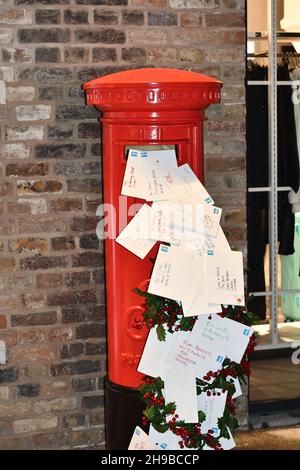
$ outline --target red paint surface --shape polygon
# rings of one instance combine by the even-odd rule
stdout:
[[[204,109],[210,104],[219,102],[222,83],[212,78],[196,73],[173,69],[153,69],[132,70],[109,75],[88,82],[84,85],[87,95],[87,103],[95,106],[103,112],[102,122],[104,202],[115,206],[117,218],[115,232],[117,236],[131,218],[129,216],[120,226],[119,219],[121,190],[126,164],[125,146],[150,146],[175,145],[179,165],[188,163],[199,178],[203,181],[203,133]],[[142,324],[142,299],[133,292],[134,288],[142,285],[151,275],[152,265],[149,259],[156,256],[158,243],[145,259],[141,260],[111,239],[105,239],[106,294],[108,335],[108,371],[109,379],[116,384],[134,388],[139,386],[142,375],[136,370],[147,335],[147,329]],[[121,202],[129,207],[135,203],[144,203],[142,200],[121,196]]]

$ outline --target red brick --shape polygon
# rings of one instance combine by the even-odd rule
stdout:
[[[5,329],[7,327],[7,323],[6,316],[4,315],[0,315],[0,329]]]
[[[31,214],[31,210],[30,201],[26,201],[25,203],[24,200],[21,203],[20,201],[14,202],[8,201],[7,204],[7,212],[11,214],[27,214],[25,213]]]
[[[16,310],[17,306],[18,300],[16,295],[12,295],[12,293],[11,293],[8,295],[4,294],[0,295],[0,312],[3,313],[7,312],[10,313]]]
[[[53,328],[49,328],[48,333],[48,339],[51,343],[54,342],[63,342],[72,340],[73,336],[73,331],[72,327],[68,326],[58,326]]]
[[[48,269],[66,267],[68,263],[67,258],[63,256],[59,257],[59,256],[55,257],[45,256],[38,256],[34,257],[30,257],[26,258],[20,260],[20,265],[21,269],[26,270]]]
[[[43,308],[44,306],[44,295],[40,293],[30,293],[28,294],[23,294],[21,297],[23,304],[26,309],[30,309],[34,310]]]
[[[63,277],[61,273],[41,273],[37,275],[37,287],[40,288],[51,288],[61,286]]]
[[[11,236],[16,234],[17,233],[16,224],[16,219],[14,218],[9,218],[1,217],[0,222],[0,236]]]
[[[105,311],[104,306],[88,306],[85,305],[81,306],[73,306],[69,308],[62,308],[62,323],[73,323],[90,322],[94,322],[99,321],[104,319]]]
[[[87,253],[76,254],[78,255],[73,255],[72,259],[73,261],[73,266],[76,267],[86,266],[93,267],[100,267],[103,263],[103,258],[101,254],[93,252],[85,252]]]
[[[5,272],[14,271],[16,266],[16,262],[14,258],[6,258],[0,257],[0,272]]]
[[[19,195],[20,194],[30,194],[53,193],[60,193],[62,190],[62,183],[59,181],[46,181],[42,180],[38,181],[31,181],[27,180],[29,181],[18,181],[17,187]]]
[[[97,299],[96,291],[92,290],[87,290],[81,291],[75,290],[77,291],[66,291],[50,294],[47,297],[47,305],[52,306],[74,305],[78,304],[95,303]]]
[[[9,176],[30,176],[37,175],[44,176],[48,173],[49,169],[49,165],[46,163],[10,163],[6,165],[6,175]]]
[[[47,344],[31,344],[29,348],[25,347],[26,346],[11,348],[10,351],[10,355],[11,361],[18,363],[23,362],[21,363],[40,361],[49,361],[57,359],[58,354],[56,346],[51,345]]]
[[[243,11],[238,12],[229,12],[231,13],[218,12],[213,14],[209,14],[205,15],[205,20],[206,26],[210,27],[214,27],[216,26],[222,28],[241,27],[245,27],[245,15]]]
[[[96,211],[98,207],[102,202],[102,199],[99,198],[95,199],[89,199],[87,198],[85,202],[86,208],[87,211],[90,212],[96,213]]]
[[[17,332],[12,330],[6,330],[8,329],[1,331],[0,332],[0,340],[4,341],[7,347],[10,347],[16,344],[17,344]]]
[[[66,237],[56,237],[51,240],[51,244],[52,248],[54,251],[68,250],[74,250],[75,248],[75,241],[73,236],[68,236]]]
[[[42,389],[42,395],[49,396],[64,396],[68,391],[69,387],[69,383],[65,381],[59,380],[61,381],[48,382],[44,383]]]
[[[79,217],[77,216],[72,218],[71,223],[71,230],[80,232],[85,231],[95,230],[98,222],[99,222],[99,217],[93,216],[95,217],[89,216],[85,216]]]
[[[47,251],[48,249],[48,243],[46,239],[34,238],[23,238],[21,239],[13,240],[9,241],[9,250],[12,252],[19,253],[23,253],[40,254]]]
[[[10,196],[14,194],[14,187],[12,183],[10,182],[1,182],[0,185],[0,195],[1,197]]]
[[[98,338],[105,337],[103,336],[107,333],[106,332],[105,326],[98,323],[89,323],[91,324],[86,324],[80,325],[76,327],[75,334],[75,338],[78,339]]]
[[[45,329],[37,328],[29,328],[31,329],[26,329],[22,331],[19,331],[18,336],[20,345],[32,344],[36,343],[43,342],[45,341],[47,337],[47,333]]]
[[[32,314],[12,315],[11,318],[11,322],[12,326],[31,326],[46,325],[55,324],[57,321],[57,312],[52,311],[50,312],[36,313]]]
[[[58,198],[51,201],[50,205],[53,212],[57,212],[61,211],[64,212],[81,211],[82,209],[82,200],[77,198]]]
[[[67,228],[67,224],[66,220],[61,218],[55,217],[44,217],[38,216],[40,217],[29,217],[25,218],[23,217],[19,219],[19,230],[21,234],[47,233],[66,232]]]
[[[90,283],[90,272],[88,271],[84,271],[80,272],[71,272],[66,274],[65,279],[65,285],[69,287],[77,287],[82,285],[86,285]]]

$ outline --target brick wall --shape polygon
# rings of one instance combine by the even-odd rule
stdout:
[[[244,247],[245,228],[244,119],[244,0],[0,0],[0,82],[1,170],[0,197],[0,339],[5,341],[8,351],[8,363],[0,368],[0,449],[81,448],[103,448],[104,435],[102,378],[105,373],[105,341],[103,272],[102,251],[95,234],[96,219],[95,211],[101,199],[101,168],[98,111],[85,105],[81,84],[89,79],[127,67],[154,66],[178,67],[203,72],[224,80],[222,105],[212,106],[208,113],[210,119],[206,125],[206,183],[217,203],[225,209],[225,228],[233,245]]]

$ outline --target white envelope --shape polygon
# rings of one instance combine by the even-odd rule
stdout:
[[[227,395],[227,391],[224,393],[222,393],[222,389],[215,389],[216,396],[211,395],[209,397],[205,392],[200,394],[197,398],[198,410],[199,410],[205,413],[206,417],[205,421],[201,423],[201,429],[202,433],[206,434],[210,430],[217,432],[218,428],[218,419],[223,417],[225,408]]]
[[[177,162],[175,150],[150,150],[146,151],[141,151],[141,161],[143,176],[144,193],[147,201],[167,200],[171,199],[172,193],[168,184],[171,172],[177,167]]]
[[[171,228],[173,229],[175,238],[184,239],[188,239],[193,238],[193,234],[200,234],[212,237],[217,237],[222,211],[222,209],[209,205],[192,202],[181,203],[177,202],[168,205],[167,203],[162,204],[165,208],[166,214],[171,213]]]
[[[239,379],[237,378],[229,377],[229,376],[226,378],[227,382],[232,383],[235,385],[235,392],[233,396],[232,394],[232,398],[235,398],[233,399],[240,397],[242,395],[242,391]],[[209,381],[208,383],[210,383]]]
[[[176,404],[176,413],[180,417],[177,419],[183,420],[187,423],[198,423],[197,395],[196,380],[194,370],[183,367],[179,367],[175,368],[171,367],[166,369],[164,375],[164,395],[166,403],[175,402]]]
[[[200,234],[196,234],[193,232],[187,232],[186,234],[187,236],[178,242],[173,244],[178,246],[177,247],[182,249],[188,251],[192,252],[194,256],[204,257],[206,254],[213,255],[219,252],[230,252],[231,250],[228,242],[223,231],[221,226],[219,226],[218,233],[216,237],[211,237],[206,235]]]
[[[215,355],[198,344],[193,344],[190,340],[191,334],[185,338],[178,337],[171,347],[169,352],[165,360],[168,366],[176,368],[181,367],[185,367],[193,370],[195,376],[202,380],[209,370],[210,371],[216,372],[222,368],[222,364],[225,357]]]
[[[182,302],[182,306],[183,312],[185,317],[192,317],[202,315],[206,315],[214,313],[218,313],[222,312],[222,306],[217,304],[208,304],[206,298],[202,293],[198,292],[196,297],[192,304],[187,307],[187,305],[186,307],[183,300]]]
[[[172,238],[175,239],[174,245],[180,243],[176,239],[189,241],[197,236],[196,234],[202,234],[202,241],[204,235],[212,237],[217,237],[222,210],[216,207],[191,201],[185,202],[159,201],[152,205],[151,238],[160,240],[166,242],[173,242]],[[173,234],[175,231],[175,238]]]
[[[149,333],[145,345],[137,370],[144,375],[148,375],[154,377],[159,377],[163,378],[167,367],[165,360],[167,356],[172,345],[178,337],[184,338],[190,333],[182,331],[172,334],[167,331],[165,341],[159,341],[157,337],[156,329],[152,328]]]
[[[229,439],[224,438],[220,438],[220,440],[219,441],[222,446],[223,450],[227,451],[231,450],[236,447],[236,444],[231,433],[230,429],[227,427],[228,432],[230,437]]]
[[[172,246],[167,246],[162,244],[159,248],[157,257],[154,266],[149,285],[148,292],[152,294],[164,297],[178,301],[181,301],[182,294],[185,290],[188,283],[189,263],[191,259],[191,255],[184,251]]]
[[[138,426],[137,426],[134,431],[132,438],[129,445],[128,450],[157,450],[157,446],[156,445],[144,431]]]
[[[206,259],[207,267],[207,299],[209,303],[216,303],[241,306],[245,305],[244,288],[243,261],[243,256],[241,252],[230,251],[230,252],[219,251],[215,253],[212,252],[208,254]]]
[[[151,277],[148,292],[159,296],[169,298],[182,303],[184,314],[190,316],[189,311],[199,294],[199,289],[204,285],[204,268],[205,258],[195,257],[192,253],[176,248],[178,247],[161,245],[160,246]],[[220,307],[216,307],[218,312]],[[211,311],[208,308],[208,313]],[[200,280],[200,275],[202,275]]]
[[[144,199],[145,193],[145,188],[143,182],[143,177],[140,151],[136,150],[130,149],[128,155],[124,177],[121,192],[122,195],[140,198]]]
[[[210,237],[209,240],[210,246],[208,246],[208,250],[206,251],[213,250],[217,255],[218,253],[219,252],[224,253],[231,252],[231,249],[223,230],[221,227],[219,227],[217,237],[215,238]]]
[[[182,439],[181,437],[176,435],[171,431],[169,430],[164,433],[160,433],[154,429],[152,425],[150,425],[149,434],[150,439],[156,444],[159,450],[191,450],[189,449],[181,449],[179,445],[179,443]]]
[[[221,444],[223,450],[228,451],[236,447],[236,444],[233,438],[229,428],[227,426],[227,430],[229,434],[230,438],[228,439],[227,439],[223,437],[219,439],[219,443]],[[213,450],[212,448],[206,445],[203,448],[203,450]],[[220,433],[219,429],[218,432],[214,434],[214,437],[218,437],[218,436]]]
[[[218,313],[222,311],[221,305],[212,305],[208,304],[206,297],[206,256],[193,256],[192,261],[189,266],[189,272],[192,276],[191,275],[191,280],[189,285],[194,289],[194,296],[191,295],[190,291],[186,291],[183,296],[181,300],[182,304],[183,313],[185,317],[191,317],[200,315],[204,315],[214,313]]]
[[[151,210],[150,238],[156,240],[167,243],[170,243],[174,245],[179,245],[180,241],[174,237],[174,231],[171,227],[171,205],[167,203],[163,202],[153,202]]]
[[[149,240],[150,225],[150,221],[151,207],[146,204],[145,203],[125,228],[119,235],[116,239],[116,242],[143,260],[145,257],[154,246],[157,240]]]
[[[173,201],[177,201],[181,202],[190,201],[198,202],[204,204],[211,204],[215,203],[200,181],[189,166],[188,164],[185,164],[172,171],[168,180],[170,188],[173,194]]]
[[[210,317],[206,316],[199,316],[195,324],[189,337],[189,342],[195,347],[201,347],[210,353],[212,358],[221,358],[224,360],[226,356],[237,363],[240,363],[247,347],[251,336],[253,332],[252,328],[228,318],[223,318],[216,314],[212,314]]]
[[[196,234],[193,232],[187,233],[188,236],[183,239],[179,241],[178,247],[184,250],[192,252],[194,256],[199,256],[201,257],[207,254],[222,252],[230,252],[231,249],[226,238],[221,226],[219,226],[217,237],[206,236],[202,234]]]

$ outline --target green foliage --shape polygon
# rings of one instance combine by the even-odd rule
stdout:
[[[150,406],[145,409],[143,413],[146,418],[150,421],[154,420],[155,414],[156,411],[154,406]]]
[[[171,402],[165,405],[165,413],[166,415],[171,414],[171,412],[176,410],[176,406],[175,402]]]
[[[204,412],[200,410],[199,412],[198,410],[198,421],[199,423],[203,423],[205,421],[206,417],[205,413]]]
[[[159,341],[165,341],[166,339],[166,331],[163,325],[161,324],[159,324],[156,328],[157,336]]]
[[[206,417],[204,411],[198,410],[198,424],[186,424],[183,420],[178,421],[176,413],[176,403],[164,403],[162,391],[164,387],[164,381],[160,378],[144,377],[144,383],[140,386],[141,400],[147,405],[143,413],[146,418],[158,432],[163,433],[169,430],[177,434],[182,446],[193,449],[203,449],[204,445],[216,449],[220,447],[219,440],[222,436],[225,440],[230,438],[228,430],[232,431],[238,427],[238,421],[235,416],[235,406],[232,397],[235,393],[234,379],[237,378],[246,383],[245,375],[248,371],[246,359],[247,351],[240,365],[227,358],[223,361],[222,369],[214,373],[209,373],[202,379],[196,379],[197,395],[202,393],[215,394],[221,390],[228,393],[224,415],[218,421],[218,426],[220,430],[219,438],[214,438],[210,433],[203,435],[199,426],[205,421]],[[159,341],[166,341],[166,332],[185,331],[191,330],[197,318],[185,318],[180,305],[175,301],[156,296],[135,288],[136,293],[145,299],[144,321],[149,329],[155,327]],[[253,319],[244,307],[229,306],[223,309],[220,315],[250,326]],[[254,346],[251,338],[248,349]]]

